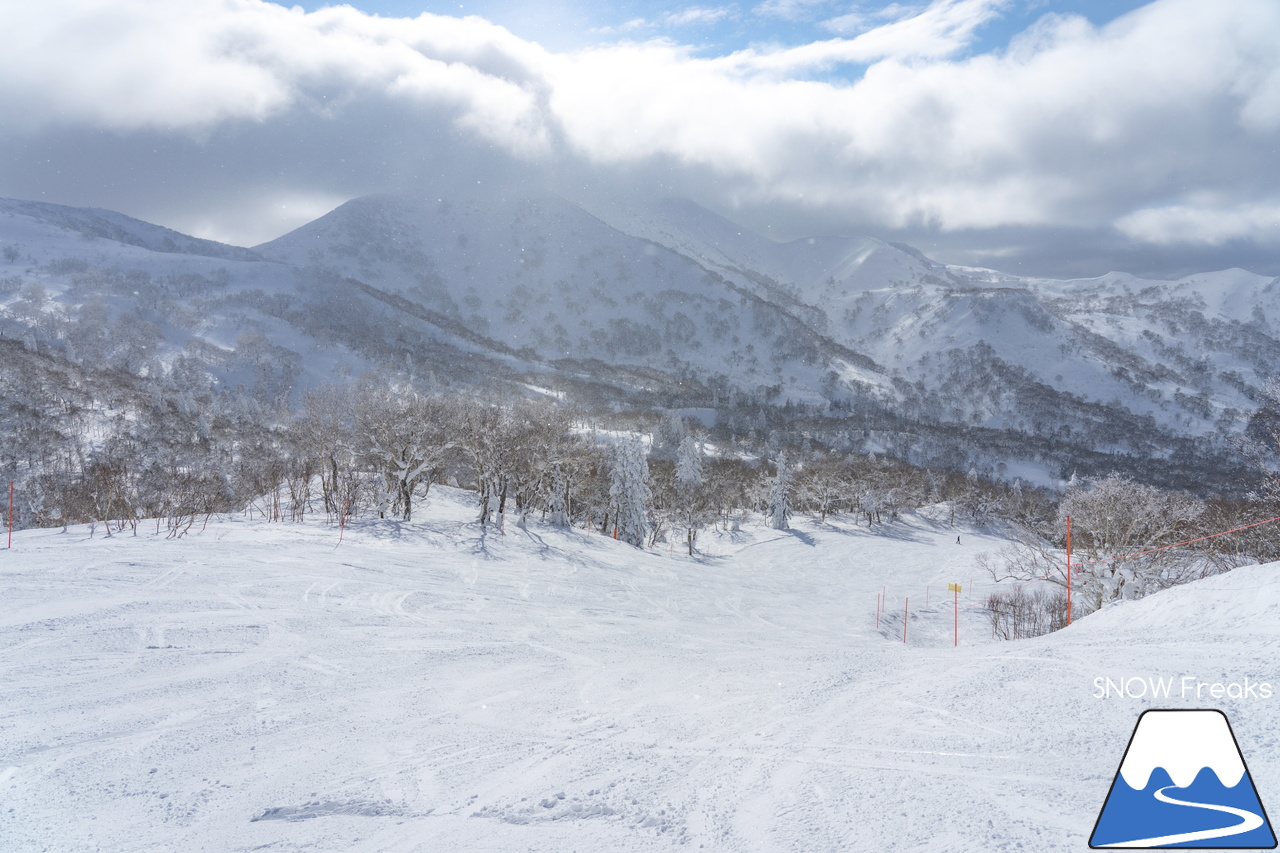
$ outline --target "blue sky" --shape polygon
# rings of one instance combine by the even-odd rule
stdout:
[[[783,0],[691,4],[542,2],[412,3],[401,0],[362,0],[354,6],[284,5],[259,0],[44,0],[0,9],[0,196],[111,208],[193,234],[248,246],[274,238],[351,198],[375,192],[415,191],[477,176],[586,188],[620,198],[659,194],[688,198],[769,235],[863,234],[909,243],[943,261],[1042,275],[1101,275],[1113,269],[1164,276],[1236,266],[1280,276],[1280,4],[1273,0],[1116,0],[926,0],[894,4]]]
[[[617,3],[586,3],[558,0],[534,3],[505,0],[473,0],[469,2],[421,2],[417,0],[362,0],[346,4],[365,12],[385,17],[415,17],[423,13],[454,16],[477,15],[506,28],[514,34],[554,50],[570,50],[621,39],[665,38],[719,55],[758,44],[796,45],[841,36],[851,36],[877,25],[905,18],[926,8],[929,3],[835,2],[828,0],[769,0],[765,2],[669,4],[629,0]],[[1002,4],[988,22],[977,30],[975,41],[956,55],[963,57],[1004,49],[1012,38],[1047,14],[1080,15],[1099,26],[1145,4],[1137,0],[1013,0]],[[337,3],[309,2],[279,4],[314,11]]]

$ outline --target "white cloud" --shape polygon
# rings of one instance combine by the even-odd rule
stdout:
[[[594,27],[590,30],[591,34],[599,36],[638,36],[643,33],[653,33],[664,28],[678,28],[692,26],[708,26],[736,16],[738,10],[733,6],[705,7],[689,7],[666,13],[655,19],[636,18],[615,26]]]
[[[653,26],[650,22],[643,18],[636,18],[627,21],[619,25],[613,26],[594,27],[589,30],[590,34],[605,36],[618,35],[636,32],[642,30],[648,29]]]
[[[719,7],[690,7],[663,15],[663,23],[669,26],[707,25],[717,23],[734,15],[736,10],[731,6],[723,6]]]
[[[1273,82],[1280,71],[1280,6],[1264,1],[1206,5],[1189,0],[1163,0],[1098,30],[1079,18],[1049,18],[1004,55],[984,55],[961,61],[878,61],[852,86],[792,79],[782,72],[850,55],[850,41],[821,42],[772,54],[747,52],[716,59],[698,59],[676,45],[629,45],[555,58],[551,106],[568,139],[582,155],[602,161],[639,161],[658,155],[705,167],[725,179],[736,177],[739,199],[793,198],[802,192],[807,200],[892,226],[929,224],[948,229],[1025,225],[1097,226],[1169,192],[1171,181],[1207,182],[1254,191],[1257,180],[1277,184],[1271,111],[1280,109]],[[888,36],[878,36],[877,50],[888,50]]]
[[[844,33],[860,31],[855,38],[837,38],[786,48],[759,49],[751,48],[739,51],[723,60],[724,66],[746,71],[786,75],[824,69],[841,64],[865,65],[888,59],[909,60],[946,58],[971,45],[978,28],[998,15],[1000,8],[1008,4],[1009,0],[936,0],[925,9],[894,6],[887,7],[874,14],[855,12],[826,22],[828,29]],[[888,23],[874,24],[887,15],[898,16]]]
[[[536,114],[536,94],[510,76],[523,65],[540,57],[541,50],[480,19],[422,16],[412,21],[371,17],[343,5],[308,14],[255,0],[185,0],[181,4],[154,0],[121,0],[108,4],[86,0],[53,0],[10,11],[0,46],[0,101],[25,125],[86,121],[119,131],[141,128],[200,130],[231,120],[264,121],[306,100],[320,107],[332,96],[339,102],[371,94],[402,99],[406,110],[423,101],[457,109],[460,123],[525,152],[535,152],[546,144]],[[502,69],[496,73],[488,68],[495,60]]]
[[[1249,240],[1272,245],[1280,243],[1280,202],[1235,204],[1209,203],[1203,204],[1173,205],[1141,209],[1119,218],[1115,224],[1121,232],[1136,240],[1161,245],[1186,244],[1216,246],[1232,241]]]
[[[286,190],[267,190],[230,204],[225,202],[218,212],[208,210],[175,214],[168,225],[183,233],[232,245],[251,246],[263,241],[260,235],[264,232],[273,235],[286,233],[310,222],[331,211],[348,200],[345,196],[315,192],[299,192]]]
[[[145,123],[179,127],[237,117],[259,119],[282,107],[290,98],[289,86],[246,54],[246,49],[262,31],[228,15],[201,15],[201,8],[187,21],[176,3],[167,15],[157,4],[126,0],[116,3],[9,4],[5,10],[4,49],[0,53],[0,81],[7,104],[18,108],[7,112],[6,121],[29,122],[85,119],[120,128]]]
[[[873,7],[869,9],[856,5],[836,17],[823,20],[822,27],[845,36],[856,35],[887,23],[893,23],[915,18],[929,11],[930,6],[920,5],[907,5],[892,3],[887,5]]]
[[[1280,131],[1280,6],[1269,0],[1209,4],[1194,0],[1159,0],[1100,29],[1077,17],[1048,16],[1002,53],[950,60],[1003,5],[1002,0],[938,0],[921,9],[893,8],[894,19],[865,19],[858,35],[776,50],[757,49],[709,59],[668,40],[616,44],[557,55],[478,18],[381,19],[341,6],[309,14],[253,0],[47,0],[7,11],[0,37],[0,105],[10,140],[52,139],[63,127],[108,129],[123,146],[148,134],[185,135],[216,151],[236,127],[256,126],[278,151],[273,162],[288,163],[289,147],[312,148],[318,128],[351,138],[324,142],[342,153],[383,132],[403,135],[377,145],[420,150],[427,167],[454,141],[431,130],[444,125],[471,140],[537,163],[655,169],[699,187],[704,199],[743,205],[802,204],[837,221],[903,228],[980,229],[1007,226],[1118,227],[1138,240],[1197,239],[1216,215],[1222,233],[1263,233],[1268,207],[1232,217],[1259,196],[1280,197],[1276,160]],[[340,185],[314,163],[279,182],[301,193],[312,183],[320,195],[370,182],[380,166],[373,154]],[[806,79],[815,70],[841,61],[867,64],[864,78],[848,83]],[[688,24],[730,13],[727,6],[687,8]],[[1218,194],[1214,205],[1167,206],[1208,190]],[[310,137],[290,137],[293,126],[305,126]]]
[[[857,58],[846,61],[867,62],[887,58],[945,57],[954,54],[972,43],[977,29],[998,15],[1000,9],[1008,4],[1009,0],[936,0],[925,8],[892,5],[871,14],[854,12],[826,21],[823,25],[833,32],[843,35],[858,34],[845,45],[849,55]],[[874,25],[876,20],[890,19],[889,23]]]
[[[830,0],[766,0],[752,8],[752,14],[759,18],[798,21],[811,19],[817,11],[826,6],[831,5]]]

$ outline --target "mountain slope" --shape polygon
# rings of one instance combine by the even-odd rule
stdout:
[[[658,368],[674,375],[721,375],[738,387],[785,385],[791,394],[816,400],[824,369],[837,359],[855,366],[848,382],[859,391],[889,390],[884,372],[849,343],[830,340],[801,315],[744,282],[648,240],[618,231],[575,205],[547,193],[520,197],[455,201],[373,197],[352,201],[317,221],[256,249],[266,258],[334,271],[411,300],[501,345],[542,361],[588,361]]]
[[[141,221],[117,212],[94,208],[78,208],[41,202],[0,199],[0,218],[6,214],[18,215],[74,233],[87,240],[101,239],[138,247],[155,252],[192,255],[228,260],[251,261],[260,259],[251,250],[186,235],[168,228]],[[21,230],[5,235],[12,239],[21,235]]]
[[[588,404],[713,408],[732,435],[763,442],[771,431],[800,431],[843,450],[885,450],[927,464],[1002,473],[1002,465],[1048,483],[1073,471],[1141,470],[1166,482],[1236,479],[1226,448],[1280,367],[1280,282],[1233,269],[1164,283],[1117,274],[1077,282],[1030,279],[934,262],[914,249],[859,237],[819,237],[776,244],[688,201],[671,200],[650,206],[574,201],[543,189],[480,186],[444,197],[378,196],[355,199],[302,228],[250,250],[199,241],[116,214],[21,201],[0,201],[0,330],[38,351],[153,378],[196,377],[224,391],[240,389],[266,403],[333,378],[367,370],[448,384],[561,387]],[[806,406],[783,417],[766,413],[789,402]]]

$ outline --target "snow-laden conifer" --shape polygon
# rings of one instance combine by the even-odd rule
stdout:
[[[548,517],[551,524],[560,527],[568,527],[570,523],[568,507],[568,485],[561,469],[557,464],[553,477],[551,491],[548,497]]]
[[[648,530],[648,517],[651,493],[648,483],[648,470],[643,447],[637,438],[615,444],[610,475],[609,496],[617,538],[638,547],[643,547]]]
[[[678,449],[688,435],[685,423],[678,413],[667,409],[654,435],[654,440],[651,455],[656,459],[674,459],[678,453]]]
[[[688,553],[692,557],[694,544],[701,521],[703,506],[704,475],[701,450],[696,440],[691,436],[685,436],[678,448],[676,461],[675,478],[677,510],[681,524],[685,527]]]
[[[777,471],[770,488],[766,514],[772,529],[783,530],[789,529],[789,519],[792,510],[791,503],[792,473],[788,467],[785,453],[781,453],[778,458],[777,465]]]
[[[691,436],[685,436],[678,447],[675,477],[678,490],[685,493],[691,492],[701,487],[704,482],[702,455],[697,441]]]

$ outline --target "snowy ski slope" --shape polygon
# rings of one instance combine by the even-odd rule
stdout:
[[[1264,805],[1280,802],[1280,699],[1097,698],[1095,678],[1189,677],[1208,683],[1275,683],[1280,565],[1251,567],[1100,612],[1053,636],[1024,642],[992,642],[976,609],[961,612],[961,648],[951,647],[951,601],[937,597],[948,581],[969,584],[975,551],[999,547],[995,538],[912,515],[872,532],[839,519],[824,525],[802,518],[789,533],[746,524],[740,532],[703,535],[699,559],[635,549],[591,532],[542,526],[478,529],[468,493],[435,486],[418,523],[358,522],[339,540],[333,527],[219,519],[182,540],[61,530],[20,532],[0,555],[0,850],[615,851],[1083,850],[1135,722],[1146,707],[1220,707],[1229,715]],[[913,595],[909,643],[901,642],[902,595]],[[877,630],[874,599],[888,589],[890,612]]]

